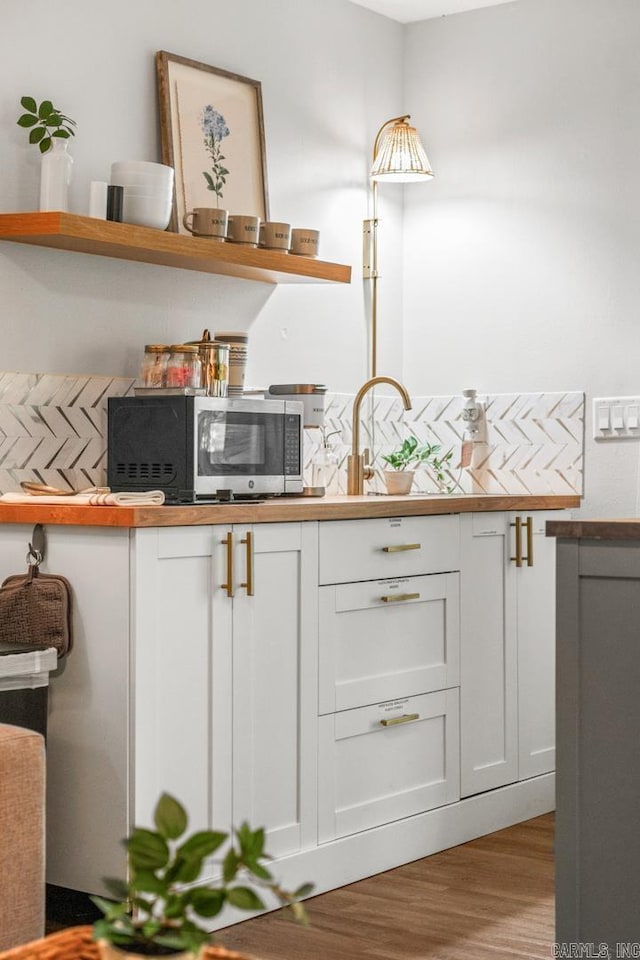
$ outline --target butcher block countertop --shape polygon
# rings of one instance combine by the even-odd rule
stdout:
[[[622,540],[640,540],[640,518],[630,518],[628,519],[593,519],[581,521],[575,520],[546,521],[546,535],[567,539]]]
[[[574,508],[580,505],[580,496],[535,495],[531,496],[470,495],[348,496],[315,498],[311,497],[274,498],[257,503],[237,502],[230,504],[139,506],[94,506],[67,504],[39,504],[36,496],[33,504],[0,503],[0,523],[50,524],[119,527],[146,527],[298,521],[382,518],[487,511],[527,511]]]

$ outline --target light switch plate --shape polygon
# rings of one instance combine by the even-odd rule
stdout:
[[[625,438],[633,438],[640,439],[640,397],[622,397],[597,398],[593,400],[593,438],[600,440],[613,440]]]

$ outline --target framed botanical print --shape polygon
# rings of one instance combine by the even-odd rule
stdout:
[[[257,216],[264,220],[269,220],[261,82],[160,50],[156,55],[161,140],[162,162],[175,168],[175,194],[173,215],[169,228],[175,232],[188,233],[183,221],[186,214],[196,207],[219,207],[237,215]]]

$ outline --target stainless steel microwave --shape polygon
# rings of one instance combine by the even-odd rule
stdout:
[[[146,395],[129,397],[113,397],[108,400],[107,482],[112,491],[162,490],[169,502],[191,502],[239,497],[257,497],[301,493],[303,489],[303,403],[294,401],[235,399],[195,396]]]

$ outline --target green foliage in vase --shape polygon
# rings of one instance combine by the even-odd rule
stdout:
[[[179,801],[165,793],[160,797],[154,812],[155,830],[136,827],[123,842],[127,851],[129,881],[107,878],[103,882],[116,901],[98,897],[90,897],[104,915],[93,926],[93,939],[103,939],[124,950],[144,954],[189,951],[195,953],[214,938],[206,928],[206,921],[218,915],[226,904],[243,910],[254,911],[265,909],[265,903],[255,888],[264,888],[301,923],[307,923],[306,911],[299,901],[313,890],[313,884],[304,884],[291,894],[281,888],[264,864],[270,858],[264,850],[265,837],[263,829],[252,830],[245,822],[232,834],[206,830],[195,832],[185,839],[188,822],[187,814]],[[217,883],[196,884],[205,860],[221,851],[221,877]]]
[[[39,106],[34,98],[26,96],[21,98],[20,102],[25,111],[17,120],[17,125],[29,129],[29,143],[38,145],[41,153],[46,153],[51,147],[53,138],[67,139],[75,134],[74,129],[76,122],[62,113],[50,100],[43,100]]]
[[[425,465],[432,473],[439,486],[445,486],[448,492],[453,488],[448,485],[447,471],[450,469],[453,451],[449,450],[445,455],[439,456],[441,445],[426,443],[420,447],[416,436],[411,436],[404,440],[401,446],[382,458],[392,469],[400,471],[410,469],[413,465],[417,466],[421,464]]]

